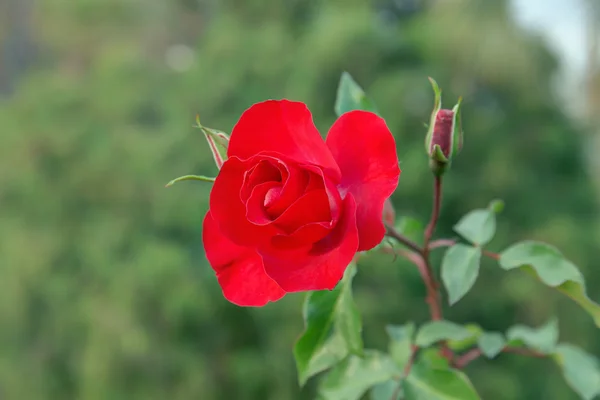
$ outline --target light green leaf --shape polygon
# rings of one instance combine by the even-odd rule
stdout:
[[[440,321],[432,321],[425,324],[420,328],[415,341],[417,346],[422,347],[427,347],[439,341],[446,340],[464,340],[474,335],[470,330],[462,326],[449,321],[442,320]]]
[[[209,182],[214,182],[216,178],[208,177],[200,175],[185,175],[172,180],[164,186],[169,187],[175,184],[176,183],[183,181],[191,180]]]
[[[489,209],[480,209],[474,210],[465,215],[453,228],[458,233],[468,241],[478,246],[482,246],[488,243],[494,236],[496,229],[496,217],[494,211],[488,208]]]
[[[472,347],[476,344],[479,337],[483,332],[482,328],[476,324],[465,324],[464,328],[471,332],[471,336],[470,336],[465,339],[461,340],[448,340],[447,343],[448,347],[454,351],[462,351]]]
[[[353,355],[348,357],[329,372],[321,382],[319,389],[319,398],[325,400],[359,400],[367,390],[375,385],[388,381],[399,372],[390,357],[379,352],[371,350],[365,351],[364,358]]]
[[[422,364],[418,364],[413,366],[409,375],[403,382],[404,395],[406,400],[479,400],[480,398],[475,389],[465,374],[457,370],[449,369],[432,369]]]
[[[568,344],[561,344],[557,346],[554,356],[555,360],[561,368],[565,379],[570,386],[578,393],[580,397],[586,400],[591,400],[600,395],[600,365],[597,358],[587,353],[578,347]]]
[[[443,259],[441,267],[441,277],[448,294],[448,300],[450,305],[454,304],[462,298],[473,286],[478,276],[482,251],[478,248],[462,244],[456,244],[447,250]]]
[[[411,322],[401,326],[391,325],[386,326],[386,330],[390,338],[389,348],[389,352],[393,360],[401,371],[402,371],[410,359],[412,354],[412,348],[413,338],[415,331],[415,324]]]
[[[300,385],[304,385],[310,377],[331,367],[343,359],[349,353],[362,354],[362,339],[361,335],[362,327],[359,314],[351,295],[351,283],[356,270],[355,264],[350,264],[347,269],[345,276],[335,289],[331,291],[324,290],[309,293],[304,304],[303,312],[305,323],[305,331],[295,344],[294,352]]]
[[[429,368],[434,369],[446,369],[450,368],[449,360],[443,356],[438,348],[432,347],[420,349],[418,353],[418,363]]]
[[[402,388],[400,387],[401,383],[397,380],[391,379],[385,382],[380,383],[372,387],[369,398],[371,400],[400,400],[404,398]],[[395,395],[395,397],[391,397]]]
[[[491,359],[496,357],[502,350],[505,347],[506,341],[503,334],[498,332],[484,332],[478,339],[478,346],[481,350],[483,354],[487,357]]]
[[[545,284],[556,289],[576,302],[592,316],[597,326],[600,327],[600,305],[590,300],[586,293],[584,278],[575,265],[564,258],[557,249],[544,243],[533,241],[524,241],[510,247],[501,253],[499,263],[503,269],[508,270],[519,268],[528,273],[535,276]]]
[[[542,353],[552,353],[554,350],[558,341],[559,332],[558,331],[558,322],[556,318],[552,318],[549,322],[537,329],[528,327],[523,325],[516,325],[510,328],[507,333],[507,337],[510,345],[519,345],[523,344]]]
[[[335,111],[338,116],[350,111],[357,110],[363,110],[377,113],[374,103],[368,98],[363,90],[353,79],[349,73],[343,71],[338,88],[335,106]]]
[[[352,280],[356,273],[356,264],[350,264],[347,269],[344,278],[341,283],[341,287],[340,296],[337,303],[335,318],[335,328],[340,332],[348,347],[349,352],[358,355],[363,355],[362,323],[360,314],[352,294]]]

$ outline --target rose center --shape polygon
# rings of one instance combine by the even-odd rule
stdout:
[[[280,198],[282,190],[282,186],[277,186],[268,190],[268,191],[265,196],[264,203],[264,207],[268,209],[270,207]]]

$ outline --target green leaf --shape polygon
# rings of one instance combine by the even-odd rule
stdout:
[[[491,359],[496,357],[502,350],[505,347],[506,341],[503,334],[498,332],[484,332],[478,339],[478,346],[481,350],[483,354],[487,357]]]
[[[480,209],[474,210],[465,215],[461,219],[453,228],[456,232],[462,236],[468,241],[478,246],[482,246],[488,243],[494,236],[496,229],[496,219],[494,211],[488,208],[489,209]]]
[[[413,338],[415,331],[415,324],[411,322],[401,326],[391,325],[386,326],[386,330],[390,338],[389,348],[389,352],[393,360],[401,371],[406,365],[409,361],[412,355],[412,348]]]
[[[528,273],[535,276],[545,284],[556,289],[569,297],[577,303],[592,316],[597,326],[600,327],[600,305],[590,300],[586,293],[584,278],[575,265],[564,258],[557,249],[544,243],[533,241],[523,241],[512,246],[501,253],[499,263],[503,269],[508,270],[519,268]]]
[[[300,385],[304,385],[310,377],[331,367],[340,361],[350,353],[362,354],[362,339],[361,335],[362,327],[359,314],[351,294],[351,285],[352,279],[356,272],[356,265],[352,264],[347,268],[344,278],[333,291],[318,291],[309,293],[304,304],[303,313],[305,324],[305,331],[295,344],[294,351]]]
[[[325,400],[359,400],[370,387],[387,381],[399,373],[390,357],[379,352],[371,350],[365,352],[363,358],[353,355],[348,357],[329,372],[321,382],[319,389],[319,398]]]
[[[597,358],[577,347],[569,344],[561,344],[557,346],[554,358],[558,365],[561,367],[563,375],[568,384],[585,400],[591,400],[600,395],[600,365]]]
[[[471,336],[467,337],[466,339],[460,340],[448,340],[447,344],[449,348],[455,351],[462,351],[472,347],[476,344],[479,337],[483,332],[482,328],[478,325],[474,324],[465,324],[464,328],[471,332]]]
[[[353,79],[349,73],[343,71],[338,88],[335,106],[335,111],[338,117],[347,112],[354,110],[363,110],[377,113],[374,103],[368,98],[363,90]]]
[[[335,317],[335,328],[340,332],[346,343],[350,353],[362,356],[363,354],[362,325],[361,317],[356,304],[354,301],[352,293],[352,280],[356,273],[356,264],[350,264],[347,269],[344,277],[341,283],[341,290],[337,305]]]
[[[410,373],[403,383],[404,395],[406,400],[478,400],[480,398],[475,389],[465,374],[457,370],[449,369],[432,369],[422,364],[418,364],[413,366]]]
[[[429,368],[436,369],[446,369],[450,368],[449,360],[443,356],[438,348],[432,347],[421,349],[418,353],[418,363]]]
[[[590,299],[586,293],[585,284],[572,281],[567,281],[556,287],[558,291],[569,297],[593,317],[595,324],[600,328],[600,305]]]
[[[491,210],[495,213],[498,214],[502,212],[504,208],[505,205],[503,200],[499,199],[494,199],[496,200],[491,201],[488,207]]]
[[[559,332],[558,331],[558,322],[556,318],[553,318],[544,325],[537,329],[528,327],[523,325],[516,325],[510,328],[507,333],[507,337],[510,345],[519,345],[523,344],[542,353],[548,354],[553,352],[558,341]]]
[[[412,240],[418,243],[422,241],[423,237],[424,229],[423,223],[421,221],[411,217],[400,217],[395,227],[398,232]]]
[[[439,341],[446,340],[464,340],[474,335],[470,330],[462,326],[449,321],[442,320],[440,321],[432,321],[425,324],[421,327],[417,335],[415,343],[420,347],[427,347]]]
[[[192,180],[208,182],[214,182],[216,178],[208,177],[200,175],[185,175],[172,180],[164,186],[169,187],[175,184],[176,183],[183,181]]]
[[[447,250],[443,259],[441,267],[441,277],[448,294],[449,305],[453,305],[457,302],[472,288],[478,276],[482,251],[478,248],[462,244],[456,244]]]
[[[402,389],[401,384],[398,380],[391,379],[385,382],[380,383],[372,387],[369,398],[371,400],[400,400],[404,398]],[[395,395],[395,397],[391,397]]]

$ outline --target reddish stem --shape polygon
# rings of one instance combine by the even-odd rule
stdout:
[[[468,351],[457,358],[453,363],[456,368],[461,369],[467,366],[471,362],[479,358],[484,353],[478,348],[473,348]],[[531,357],[540,358],[546,357],[546,355],[537,351],[529,349],[518,347],[513,347],[507,346],[502,349],[502,353],[511,353],[518,354]]]
[[[442,311],[438,293],[438,285],[435,276],[432,271],[429,258],[429,245],[437,224],[440,212],[442,193],[442,181],[440,176],[436,176],[434,182],[434,189],[432,215],[424,234],[424,243],[422,252],[422,256],[425,266],[427,280],[425,282],[428,292],[427,301],[430,307],[432,320],[442,320]]]
[[[402,244],[403,244],[410,249],[420,254],[423,252],[423,249],[417,244],[400,233],[396,231],[394,227],[388,226],[386,225],[387,232],[387,236],[391,237],[395,239]]]
[[[441,201],[442,195],[442,180],[440,176],[436,176],[434,182],[434,199],[432,213],[430,221],[426,228],[424,236],[424,256],[427,256],[429,252],[429,244],[430,242],[436,227],[440,212]]]

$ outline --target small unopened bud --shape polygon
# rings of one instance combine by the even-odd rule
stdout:
[[[462,128],[461,124],[460,109],[462,100],[461,98],[452,110],[446,109],[442,109],[441,91],[435,81],[431,78],[429,78],[435,94],[434,109],[432,113],[426,139],[426,150],[430,159],[430,167],[436,176],[442,175],[450,166],[453,155],[458,153],[462,147]]]
[[[199,116],[196,117],[197,127],[201,129],[204,134],[214,158],[216,166],[220,169],[223,164],[227,159],[227,150],[229,142],[229,136],[223,132],[210,128],[205,127],[200,124]]]

